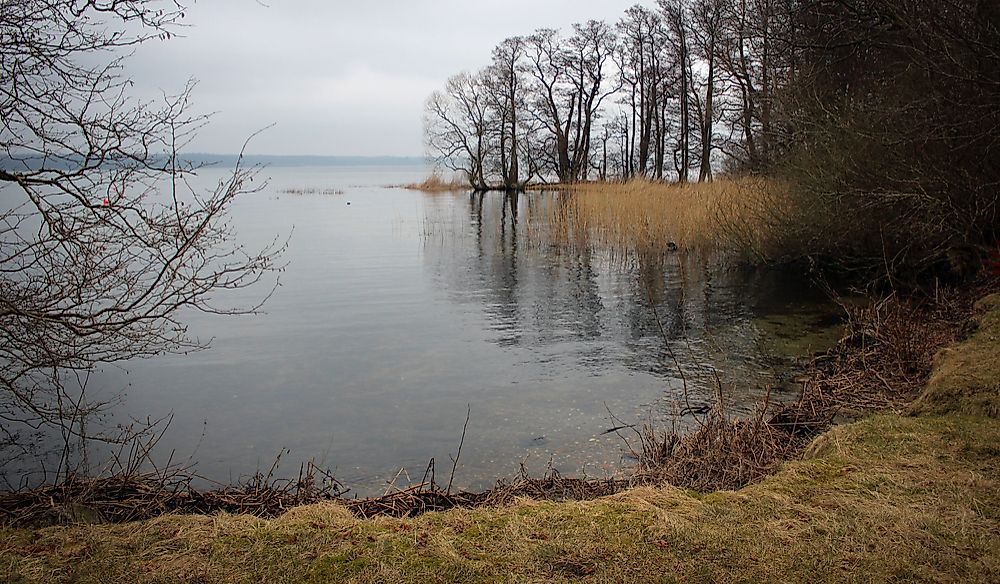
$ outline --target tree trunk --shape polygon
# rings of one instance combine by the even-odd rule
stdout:
[[[699,176],[699,182],[711,182],[713,178],[711,159],[712,149],[712,140],[714,131],[713,124],[714,75],[715,65],[714,49],[715,43],[713,34],[709,43],[707,84],[704,117],[702,121],[701,134],[702,149]]]

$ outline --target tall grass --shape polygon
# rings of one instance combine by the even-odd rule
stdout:
[[[425,192],[437,192],[460,191],[470,190],[469,182],[456,175],[446,178],[437,172],[433,172],[428,178],[419,183],[412,183],[403,185],[403,188],[411,190],[417,190]]]
[[[559,204],[552,205],[547,217],[548,231],[558,242],[573,244],[596,244],[614,249],[641,252],[658,252],[675,248],[735,251],[754,259],[766,259],[774,250],[780,237],[784,190],[780,184],[763,179],[744,178],[682,185],[635,180],[623,184],[596,183],[573,186],[562,194]]]

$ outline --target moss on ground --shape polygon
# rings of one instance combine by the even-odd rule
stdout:
[[[980,328],[969,340],[942,353],[928,387],[909,416],[881,415],[830,430],[812,444],[803,460],[786,463],[778,474],[741,490],[700,496],[673,488],[640,488],[595,501],[558,503],[523,500],[506,507],[429,513],[417,518],[358,520],[336,503],[302,507],[270,521],[244,516],[171,516],[130,524],[0,530],[0,582],[471,582],[746,582],[889,581],[1000,582],[1000,420],[997,416],[997,389],[1000,378],[1000,296],[980,303]]]

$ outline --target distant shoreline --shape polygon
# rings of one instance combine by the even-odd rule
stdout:
[[[243,156],[243,166],[259,165],[271,167],[340,166],[424,166],[430,169],[435,164],[432,160],[419,156],[343,156],[254,154]],[[195,153],[179,153],[178,158],[196,166],[234,167],[240,154]],[[41,160],[25,152],[21,157],[15,152],[16,160],[6,156],[0,156],[0,169],[13,171],[29,169],[36,170],[42,166]],[[71,169],[76,161],[71,155],[64,158],[50,158],[45,163],[46,167],[57,170]]]
[[[243,155],[243,164],[260,164],[270,166],[288,167],[293,166],[385,166],[390,165],[403,166],[432,165],[434,161],[418,156],[330,156],[308,155]],[[234,165],[239,157],[238,154],[191,153],[182,155],[183,159],[189,162],[200,164]]]

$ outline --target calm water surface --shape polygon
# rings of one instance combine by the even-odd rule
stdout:
[[[604,431],[616,425],[608,411],[627,423],[669,419],[683,398],[683,387],[649,304],[654,302],[672,351],[685,369],[691,405],[710,404],[717,390],[712,368],[720,372],[726,401],[734,411],[747,408],[770,384],[786,392],[792,356],[823,348],[836,329],[829,304],[795,275],[748,272],[676,253],[657,258],[614,258],[596,249],[564,250],[547,245],[537,227],[558,195],[426,194],[384,186],[422,179],[424,168],[270,168],[268,187],[235,203],[231,219],[240,238],[250,247],[290,236],[280,287],[260,315],[233,318],[191,313],[183,316],[194,336],[212,340],[210,350],[184,355],[170,355],[105,369],[90,386],[106,395],[125,391],[116,419],[174,416],[160,447],[160,457],[196,461],[199,474],[224,483],[269,467],[283,447],[288,474],[295,475],[300,461],[314,459],[361,495],[377,493],[403,468],[417,481],[430,458],[437,459],[439,476],[450,469],[469,406],[472,412],[455,483],[477,489],[516,472],[521,463],[538,472],[550,465],[564,474],[609,475],[626,466],[621,439]],[[253,301],[264,289],[218,298],[229,305]],[[222,175],[206,171],[199,180],[208,185]]]

